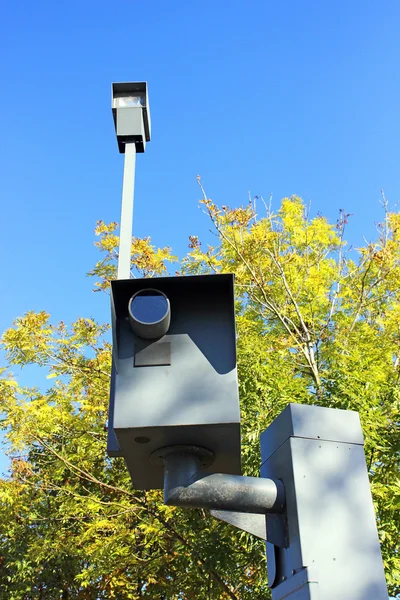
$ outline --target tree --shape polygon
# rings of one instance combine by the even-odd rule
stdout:
[[[20,387],[9,371],[3,370],[0,394],[11,463],[10,476],[0,481],[0,599],[117,598],[211,599],[268,598],[263,543],[212,519],[202,510],[184,510],[163,506],[159,491],[141,492],[133,490],[122,459],[107,459],[105,448],[110,356],[107,327],[83,317],[69,328],[64,324],[50,325],[49,314],[32,312],[18,319],[2,338],[11,365],[39,364],[54,384],[47,392]],[[189,252],[181,264],[181,273],[234,272],[236,277],[239,380],[242,418],[242,455],[245,474],[258,475],[259,461],[258,436],[290,401],[359,410],[366,440],[366,451],[388,583],[392,595],[400,595],[400,557],[396,549],[400,526],[399,427],[400,329],[400,215],[386,210],[377,241],[355,251],[347,250],[344,237],[348,215],[341,211],[337,225],[331,225],[321,216],[311,218],[299,197],[285,198],[276,214],[258,198],[241,208],[217,207],[207,196],[199,180],[203,195],[202,204],[217,233],[215,246],[204,249],[196,236],[190,236]],[[152,277],[166,272],[168,263],[175,260],[169,248],[155,249],[149,239],[132,239],[132,274]],[[90,274],[97,279],[96,290],[106,289],[114,276],[117,247],[116,224],[98,223],[96,230],[104,256]],[[263,215],[257,216],[256,200]]]

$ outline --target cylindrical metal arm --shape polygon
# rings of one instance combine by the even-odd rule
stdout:
[[[164,501],[166,505],[219,510],[229,510],[250,513],[262,514],[283,512],[285,503],[284,489],[282,481],[263,478],[241,476],[225,474],[201,474],[201,463],[198,456],[185,453],[172,453],[164,457]]]

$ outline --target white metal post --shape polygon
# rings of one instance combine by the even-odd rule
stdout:
[[[136,157],[136,147],[134,142],[125,144],[124,166],[122,196],[122,201],[120,225],[120,235],[118,265],[117,279],[130,279],[131,254],[131,247],[133,218],[134,196],[135,171]]]

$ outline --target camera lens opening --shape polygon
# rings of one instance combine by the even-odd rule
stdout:
[[[130,299],[128,308],[130,324],[133,331],[140,337],[147,339],[154,339],[162,336],[167,332],[170,324],[170,302],[166,295],[158,290],[154,289],[145,289],[138,292]]]
[[[130,311],[133,317],[139,322],[151,325],[157,323],[165,317],[169,310],[169,302],[166,296],[162,293],[156,290],[146,289],[136,294],[131,300],[130,307]]]

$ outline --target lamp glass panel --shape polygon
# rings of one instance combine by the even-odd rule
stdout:
[[[141,107],[145,106],[145,96],[140,94],[134,95],[115,97],[113,100],[113,108],[137,107]]]

